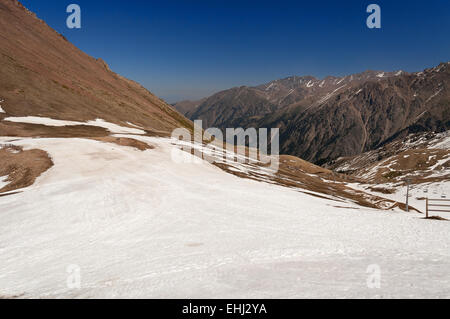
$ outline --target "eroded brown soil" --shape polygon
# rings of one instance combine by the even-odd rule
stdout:
[[[0,177],[8,176],[6,181],[10,183],[0,189],[0,193],[7,192],[30,186],[35,182],[36,178],[53,166],[53,162],[47,153],[44,151],[36,149],[24,151],[21,147],[10,145],[4,145],[0,150]]]
[[[118,137],[110,136],[105,136],[107,137],[102,137],[92,138],[92,139],[103,142],[112,143],[122,146],[132,147],[137,149],[141,151],[149,150],[150,149],[154,149],[154,146],[148,144],[144,142],[131,138]]]

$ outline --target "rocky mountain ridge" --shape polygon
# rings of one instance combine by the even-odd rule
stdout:
[[[446,62],[434,67],[417,73],[369,71],[340,78],[330,77],[321,80],[310,76],[286,78],[255,87],[240,87],[220,92],[208,98],[187,113],[190,120],[201,119],[206,127],[218,127],[222,129],[229,127],[253,127],[262,128],[279,127],[281,132],[281,153],[294,155],[317,164],[324,164],[344,156],[354,156],[374,149],[397,138],[416,132],[440,132],[450,129],[450,64]]]

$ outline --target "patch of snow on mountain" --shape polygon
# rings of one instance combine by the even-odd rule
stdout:
[[[271,83],[268,87],[267,86],[265,90],[267,91],[273,88],[276,84],[275,83]]]
[[[435,170],[449,161],[450,161],[450,158],[448,157],[446,157],[438,161],[437,162],[437,163],[428,169],[432,170]],[[450,174],[450,170],[444,170],[444,173]]]
[[[101,127],[107,129],[112,133],[135,134],[145,134],[145,131],[139,129],[131,128],[120,126],[116,124],[107,122],[101,119],[96,119],[95,121],[81,122],[73,121],[59,120],[43,117],[28,116],[26,117],[8,117],[3,120],[12,122],[33,124],[37,124],[49,126],[55,126],[59,127],[66,126],[75,126],[79,125],[94,126]]]
[[[427,99],[426,102],[427,103],[435,97],[441,92],[442,92],[443,88],[440,89]]]
[[[134,124],[130,122],[127,122],[127,124],[136,128],[143,129],[142,127]]]
[[[285,97],[285,98],[291,95],[295,90],[294,89],[290,89],[288,93]]]
[[[450,131],[446,131],[448,132],[441,134],[442,137],[439,138],[437,142],[433,143],[432,146],[433,148],[444,149],[450,149]]]
[[[7,181],[7,180],[9,176],[0,176],[0,189],[1,189],[9,184],[11,182]]]
[[[337,85],[338,85],[343,82],[346,78],[347,77],[344,77],[340,79],[336,84]]]
[[[36,124],[37,124],[49,126],[59,126],[57,127],[67,126],[82,125],[86,125],[86,123],[73,121],[58,120],[42,117],[28,116],[26,117],[8,117],[3,120],[6,121],[19,123]]]
[[[88,120],[87,125],[102,127],[109,130],[109,131],[113,133],[124,134],[145,134],[145,131],[139,129],[135,129],[121,126],[118,125],[113,123],[107,122],[101,119],[97,119],[94,121],[89,121]]]
[[[347,86],[346,84],[336,89],[332,92],[327,94],[321,99],[318,102],[319,105],[324,103],[330,99],[333,95],[341,89]]]

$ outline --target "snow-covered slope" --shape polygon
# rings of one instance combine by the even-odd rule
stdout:
[[[4,297],[86,297],[216,298],[373,297],[450,297],[450,223],[422,219],[420,214],[364,209],[350,202],[346,203],[309,196],[294,189],[236,177],[205,161],[190,163],[174,163],[172,155],[189,156],[176,148],[174,140],[140,136],[133,137],[153,145],[154,149],[144,151],[86,139],[19,139],[1,138],[0,142],[48,151],[55,165],[38,178],[35,184],[19,193],[0,197],[0,295]],[[381,289],[368,289],[366,271],[371,264],[381,268]],[[67,281],[74,269],[80,269],[80,289],[69,289]]]

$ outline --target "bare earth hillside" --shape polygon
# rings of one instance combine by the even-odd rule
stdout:
[[[5,113],[0,112],[0,119],[6,116],[43,116],[56,119],[85,121],[100,118],[110,122],[127,126],[129,122],[151,131],[170,131],[176,127],[188,127],[192,124],[169,106],[137,83],[124,78],[110,70],[103,60],[91,57],[81,51],[16,1],[12,0],[0,0],[0,100],[4,100],[1,106]],[[21,126],[1,123],[0,128],[0,135],[14,134]]]

